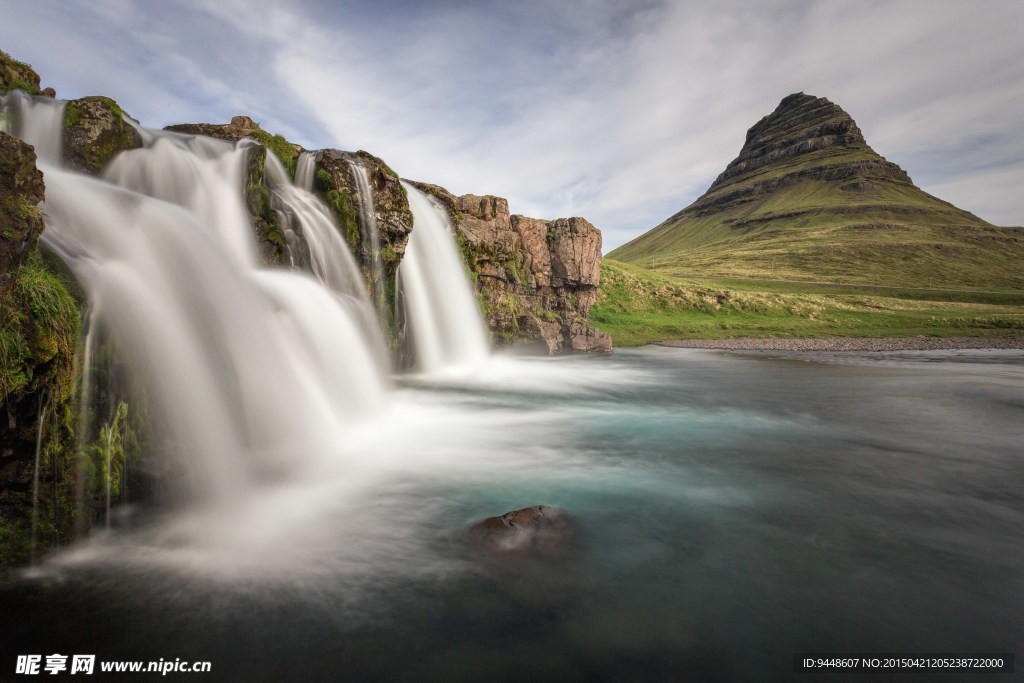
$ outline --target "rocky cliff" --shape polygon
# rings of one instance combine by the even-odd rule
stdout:
[[[600,273],[601,232],[581,217],[546,221],[510,215],[506,200],[498,197],[455,196],[435,185],[416,183],[447,206],[455,224],[463,253],[496,345],[533,344],[545,353],[608,352],[611,347],[610,337],[588,326],[587,315],[596,299]],[[382,310],[392,323],[395,277],[413,227],[412,213],[397,174],[380,159],[368,153],[326,149],[309,152],[314,162],[313,188],[335,212],[339,230],[352,247],[369,286],[375,259],[380,258],[383,282],[373,289],[382,293]],[[251,156],[247,193],[249,208],[260,237],[265,262],[272,265],[282,263],[286,243],[267,200],[268,189],[263,181],[263,149]],[[186,124],[167,126],[167,130],[233,141],[249,138],[276,152],[294,177],[297,157],[304,150],[277,136],[270,136],[248,117],[238,115],[228,124]],[[380,250],[375,254],[361,224],[361,215],[368,202],[355,175],[354,165],[366,168]]]
[[[0,133],[0,567],[20,561],[28,555],[30,542],[32,487],[37,480],[46,487],[37,521],[37,536],[41,546],[53,542],[71,528],[69,512],[73,433],[72,415],[74,391],[76,385],[74,361],[79,331],[79,309],[61,275],[41,254],[36,244],[44,226],[38,205],[44,196],[43,174],[37,169],[34,148],[4,133]]]
[[[0,51],[0,93],[10,90],[20,90],[28,94],[51,97],[55,97],[55,91],[51,88],[40,89],[40,76],[29,65],[14,59],[7,53]]]
[[[868,144],[854,120],[842,108],[826,99],[798,93],[785,97],[774,111],[749,129],[740,152],[701,197],[647,233],[610,253],[608,257],[672,274],[697,274],[854,282],[911,286],[922,283],[947,286],[1020,287],[1024,278],[1011,264],[1024,255],[1024,237],[1019,230],[993,226],[970,213],[919,190],[904,170],[877,154]]]
[[[554,220],[541,220],[510,214],[507,200],[496,196],[453,195],[443,188],[425,183],[413,183],[439,200],[451,215],[468,269],[474,281],[480,305],[497,344],[533,343],[549,354],[576,352],[611,352],[611,340],[607,334],[591,327],[588,318],[590,308],[596,301],[600,276],[601,232],[583,218],[562,218]]]

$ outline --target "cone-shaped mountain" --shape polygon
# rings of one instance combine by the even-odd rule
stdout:
[[[608,257],[675,275],[719,275],[909,286],[1024,288],[1024,229],[997,227],[916,187],[903,169],[876,153],[866,142],[857,124],[842,108],[826,99],[798,93],[785,97],[775,110],[750,128],[741,151],[700,198],[653,229],[610,253]]]

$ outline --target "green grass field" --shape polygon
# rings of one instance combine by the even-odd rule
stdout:
[[[809,284],[742,280],[691,280],[675,278],[605,258],[598,302],[591,310],[592,325],[611,334],[615,346],[634,346],[656,341],[691,338],[711,339],[749,337],[850,337],[963,336],[992,337],[1024,334],[1024,292],[991,293],[962,291],[944,292],[905,289],[870,289]]]

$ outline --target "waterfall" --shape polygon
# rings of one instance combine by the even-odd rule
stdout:
[[[271,193],[271,206],[275,211],[280,225],[305,240],[307,259],[311,272],[323,285],[337,296],[341,305],[356,319],[371,349],[376,352],[376,361],[381,371],[386,372],[389,368],[389,360],[383,335],[373,306],[368,299],[365,285],[355,260],[347,244],[341,236],[340,230],[332,213],[310,190],[290,181],[283,166],[277,157],[268,149],[265,162],[265,177]],[[304,177],[312,177],[310,169],[313,156],[304,152],[299,158]]]
[[[20,90],[13,90],[0,96],[0,130],[16,137],[32,145],[35,149],[37,157],[41,162],[60,163],[63,144],[63,126],[65,101],[42,97],[30,96]]]
[[[294,185],[308,192],[312,191],[315,177],[316,167],[315,155],[311,152],[307,151],[301,151],[296,164],[296,171]]]
[[[451,222],[447,212],[422,191],[403,181],[413,215],[414,225],[402,263],[399,267],[397,288],[401,294],[402,308],[410,327],[418,370],[430,373],[449,368],[474,368],[483,363],[489,355],[489,346],[486,332],[454,238]]]
[[[48,406],[48,402],[42,402],[38,422],[32,485],[32,508],[30,542],[30,562],[35,563],[38,538],[38,513],[40,462],[46,415]]]
[[[332,288],[346,287],[344,278],[323,272],[320,279],[296,272],[261,269],[255,264],[254,234],[243,205],[242,186],[250,142],[233,145],[215,140],[144,130],[145,148],[119,153],[99,180],[46,165],[46,227],[41,240],[64,259],[88,294],[94,317],[98,317],[131,367],[144,378],[167,451],[180,460],[186,478],[211,500],[229,499],[250,489],[261,478],[301,473],[304,463],[338,456],[353,423],[381,409],[386,388],[373,350],[357,319]],[[59,136],[63,129],[57,125],[49,134]]]
[[[360,211],[360,226],[364,241],[369,247],[368,255],[371,285],[371,295],[380,310],[383,306],[383,272],[380,239],[377,224],[373,194],[370,186],[367,168],[350,159],[348,164],[352,172],[360,199],[359,203]]]

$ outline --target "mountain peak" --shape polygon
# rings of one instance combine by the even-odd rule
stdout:
[[[996,227],[915,187],[907,173],[872,150],[851,115],[830,100],[800,92],[784,97],[775,109],[749,128],[741,151],[700,198],[645,234],[608,254],[611,258],[671,273],[719,275],[723,273],[758,278],[898,284],[903,287],[921,281],[942,282],[948,285],[1017,287],[1023,281],[1020,276],[994,276],[990,264],[1007,262],[1011,254],[1024,256],[1024,240],[1018,230]]]
[[[748,130],[744,145],[736,159],[731,162],[711,187],[711,191],[740,177],[749,177],[758,169],[789,158],[821,151],[832,152],[857,151],[880,159],[867,144],[860,130],[850,115],[830,100],[799,92],[786,96],[772,113],[764,117]]]

